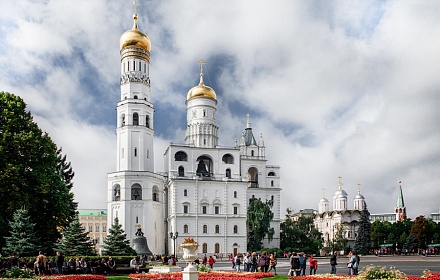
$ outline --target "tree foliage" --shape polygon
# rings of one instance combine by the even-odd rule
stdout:
[[[136,251],[131,247],[128,239],[127,241],[126,235],[123,229],[121,224],[119,224],[118,218],[115,218],[114,223],[108,230],[108,234],[104,241],[103,255],[126,256],[132,256],[137,255]]]
[[[12,219],[9,224],[10,230],[10,235],[5,238],[6,242],[6,246],[3,248],[3,252],[7,255],[15,254],[21,257],[34,256],[38,253],[38,247],[36,243],[37,237],[35,230],[35,224],[30,221],[30,218],[27,210],[23,209],[17,209],[14,213]]]
[[[75,173],[72,168],[71,166],[71,162],[67,162],[67,161],[66,157],[68,156],[62,154],[62,148],[57,149],[57,162],[56,173],[61,176],[61,178],[66,185],[69,191],[70,192],[71,192],[73,185],[73,180]],[[78,203],[76,202],[72,199],[69,204],[69,214],[68,218],[66,222],[68,224],[73,221],[75,217],[77,209]]]
[[[355,242],[354,248],[353,248],[357,253],[362,254],[368,254],[371,248],[371,231],[370,214],[367,208],[365,206],[365,208],[361,213],[357,235]]]
[[[345,226],[342,224],[338,224],[334,236],[333,240],[330,240],[326,242],[328,243],[327,246],[328,246],[330,250],[329,249],[330,252],[337,251],[341,251],[345,249],[347,243],[347,239],[345,236]]]
[[[414,236],[416,239],[418,244],[418,248],[425,249],[426,247],[426,242],[427,232],[426,232],[428,225],[428,220],[423,216],[418,216],[414,221],[414,222],[411,228],[410,235],[410,236]]]
[[[88,234],[80,223],[77,215],[73,220],[62,232],[62,237],[59,241],[55,246],[56,250],[60,252],[64,255],[75,256],[87,256],[96,255],[95,249],[89,239]]]
[[[303,216],[299,217],[297,221],[292,220],[289,209],[286,214],[285,220],[280,224],[281,231],[280,238],[280,244],[281,248],[285,251],[303,251],[303,252],[316,254],[322,246],[322,234],[314,227],[313,218]]]
[[[263,240],[266,236],[269,242],[273,239],[274,229],[270,225],[274,215],[271,209],[273,205],[273,201],[271,200],[264,202],[259,198],[251,198],[250,201],[247,212],[247,235],[248,251],[257,251],[261,249],[263,244]]]
[[[5,245],[5,238],[11,229],[8,223],[8,218],[12,217],[15,211],[24,207],[28,209],[31,222],[36,224],[37,239],[41,249],[46,251],[60,237],[58,227],[62,227],[69,220],[70,206],[73,200],[73,196],[57,172],[57,148],[47,133],[43,132],[33,120],[31,113],[26,110],[26,104],[20,97],[4,92],[0,92],[0,197],[3,197],[0,201],[0,248]]]

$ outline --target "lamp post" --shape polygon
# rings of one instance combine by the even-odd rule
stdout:
[[[174,241],[174,256],[177,260],[176,249],[176,240],[178,237],[178,232],[172,233],[174,232],[170,232],[169,234],[171,239]]]

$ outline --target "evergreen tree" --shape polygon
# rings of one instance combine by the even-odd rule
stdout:
[[[370,215],[370,214],[365,204],[365,208],[361,213],[358,230],[356,240],[355,239],[354,251],[360,254],[368,254],[370,249],[371,249],[371,238],[370,240],[371,232],[371,224],[369,219]]]
[[[36,224],[37,239],[41,250],[50,253],[49,247],[60,237],[58,228],[64,226],[70,215],[69,206],[73,199],[73,195],[56,171],[57,165],[57,148],[47,133],[43,132],[33,120],[31,113],[27,111],[25,102],[19,97],[9,93],[0,92],[0,198],[0,248],[4,247],[5,243],[4,237],[9,234],[10,228],[8,221],[16,210],[25,207],[28,211],[31,222]]]
[[[63,255],[76,256],[87,256],[96,255],[95,249],[89,239],[88,234],[80,223],[77,215],[74,219],[62,232],[62,236],[63,236],[55,246],[56,250],[61,252]]]
[[[263,239],[267,236],[269,242],[273,239],[274,229],[269,226],[273,218],[273,213],[271,209],[273,205],[273,201],[269,200],[264,203],[261,199],[252,198],[250,201],[247,212],[247,235],[248,251],[257,251],[261,249],[263,243]]]
[[[67,162],[66,157],[67,156],[62,154],[62,148],[57,149],[57,162],[56,173],[60,175],[62,180],[66,185],[69,191],[70,192],[71,192],[73,185],[73,179],[75,174],[71,166],[71,162]],[[76,214],[78,203],[74,201],[72,199],[69,204],[69,216],[66,222],[66,225],[70,224],[73,220]]]
[[[6,255],[10,255],[15,254],[21,257],[34,256],[38,253],[38,248],[36,244],[36,239],[35,224],[30,221],[30,218],[27,210],[23,209],[18,209],[13,215],[13,219],[9,222],[10,232],[10,236],[5,237],[6,241],[6,245],[3,249],[3,251]]]
[[[104,246],[103,255],[124,256],[132,256],[137,255],[136,251],[130,246],[130,242],[126,239],[126,235],[123,229],[121,224],[119,224],[118,218],[115,218],[114,223],[108,231],[108,234],[104,241]]]

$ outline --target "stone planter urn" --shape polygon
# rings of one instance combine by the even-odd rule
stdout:
[[[197,259],[197,250],[199,246],[199,244],[197,243],[183,243],[179,245],[179,248],[181,248],[183,252],[182,260],[183,258],[189,265],[194,261]]]

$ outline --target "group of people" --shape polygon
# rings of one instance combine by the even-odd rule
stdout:
[[[273,270],[276,275],[276,267],[277,263],[276,254],[269,254],[264,250],[260,255],[255,252],[251,252],[253,253],[248,252],[244,254],[235,254],[237,255],[230,254],[229,258],[232,263],[232,268],[236,270],[237,272],[241,272],[241,265],[243,265],[243,270],[246,272],[257,272],[259,271],[264,272],[268,272]]]
[[[348,271],[348,275],[357,275],[358,273],[360,261],[360,257],[359,256],[356,252],[350,251],[348,255],[348,260],[347,265]],[[330,260],[331,270],[331,274],[336,274],[337,258],[337,252],[334,252],[331,257]]]
[[[116,261],[110,256],[107,261],[105,258],[96,261],[90,260],[87,261],[83,258],[69,258],[67,261],[60,252],[56,252],[56,258],[51,258],[49,259],[40,251],[36,258],[30,258],[27,262],[25,258],[20,259],[14,254],[0,263],[0,270],[2,271],[6,269],[10,270],[16,268],[23,269],[34,272],[35,274],[40,276],[44,275],[63,274],[110,274],[115,272],[116,268]]]
[[[306,274],[307,262],[309,263],[309,271],[310,275],[315,275],[318,267],[318,261],[314,257],[312,253],[309,258],[304,252],[296,253],[297,252],[292,252],[289,257],[290,265],[289,276],[305,276]]]

